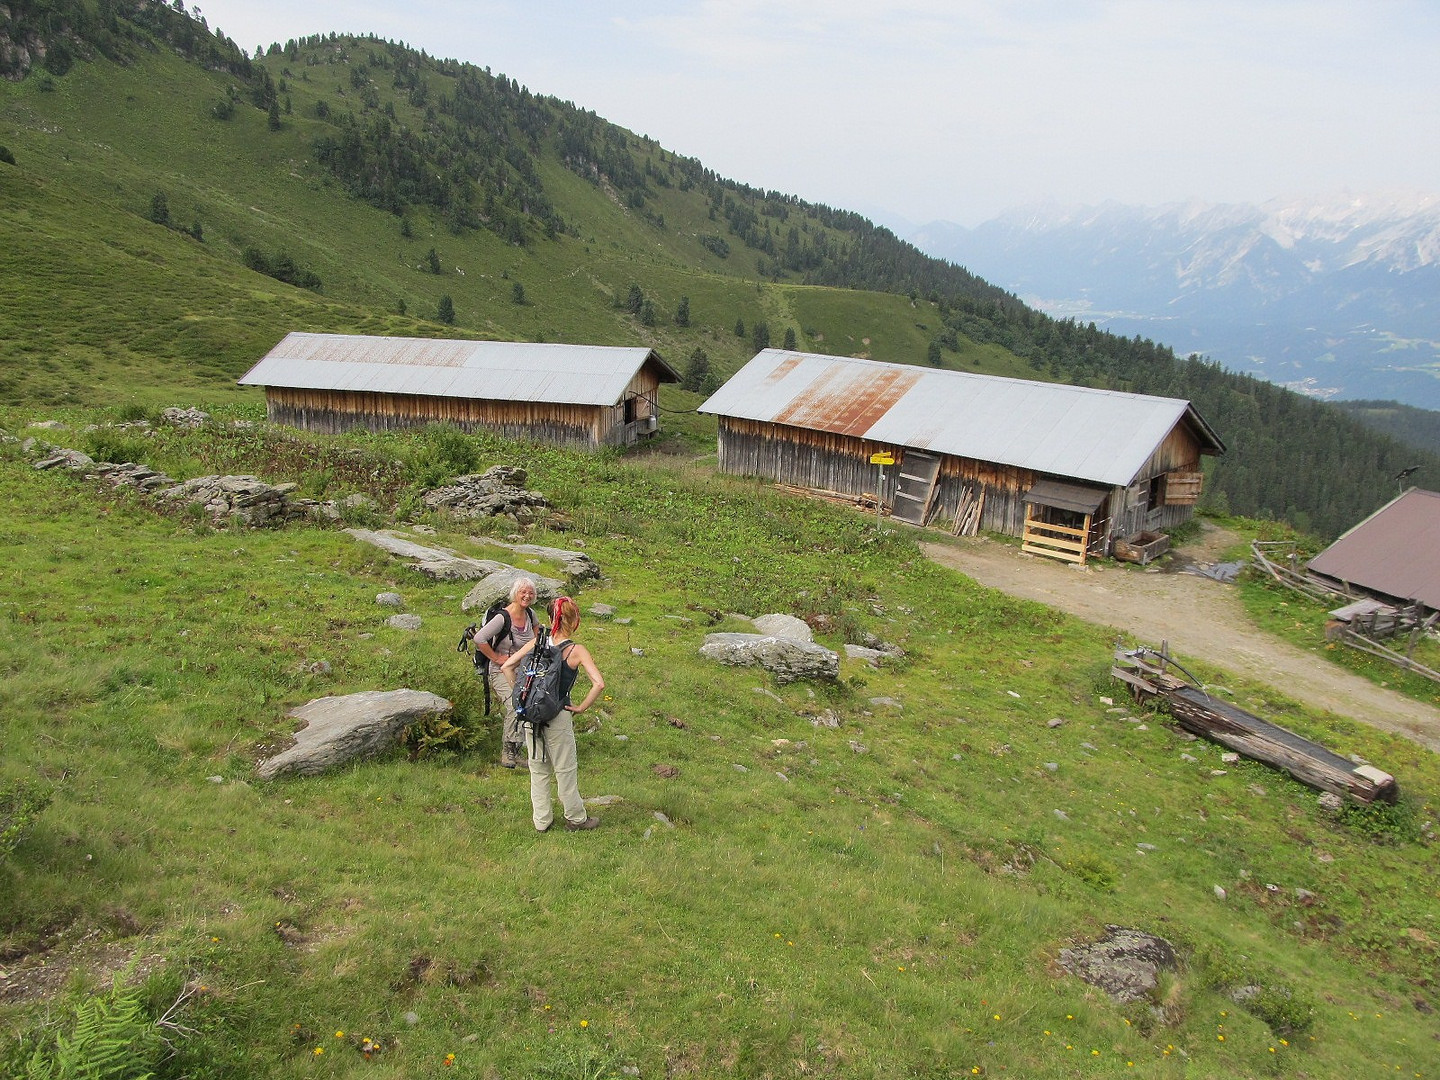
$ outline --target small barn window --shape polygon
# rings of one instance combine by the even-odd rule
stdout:
[[[1155,510],[1165,505],[1165,496],[1166,478],[1163,473],[1150,479],[1147,503],[1147,511]]]
[[[624,413],[624,423],[628,424],[636,421],[637,417],[637,398],[633,396],[624,399],[623,403]]]

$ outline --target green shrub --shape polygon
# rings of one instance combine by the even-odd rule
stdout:
[[[38,816],[52,802],[52,792],[47,788],[41,788],[23,779],[0,789],[0,859],[12,852]]]

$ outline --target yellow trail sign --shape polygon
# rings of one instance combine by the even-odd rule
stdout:
[[[895,464],[894,453],[887,451],[874,452],[870,457],[870,463],[883,466],[890,466]]]

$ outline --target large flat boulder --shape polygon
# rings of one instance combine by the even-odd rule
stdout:
[[[730,666],[760,666],[772,674],[779,683],[786,683],[807,679],[834,680],[839,674],[839,654],[813,642],[760,634],[728,633],[709,633],[699,652],[702,656]]]
[[[393,749],[406,727],[420,719],[448,714],[453,707],[450,701],[432,693],[407,689],[371,691],[316,699],[287,713],[305,725],[296,733],[294,746],[258,764],[257,775],[267,780],[283,775],[316,775],[334,767]]]
[[[432,579],[444,581],[478,580],[502,570],[515,570],[506,564],[490,560],[472,558],[443,547],[422,545],[399,533],[387,530],[375,531],[357,528],[343,530],[358,541],[372,545],[394,556],[413,560],[412,568]]]

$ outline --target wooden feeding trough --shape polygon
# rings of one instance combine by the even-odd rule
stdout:
[[[1396,801],[1399,786],[1391,775],[1369,765],[1358,765],[1299,735],[1221,701],[1169,673],[1168,669],[1173,663],[1163,645],[1161,653],[1144,647],[1132,650],[1116,648],[1111,674],[1129,685],[1137,699],[1162,698],[1181,728],[1219,743],[1243,755],[1286,772],[1304,784],[1365,804]]]
[[[1113,547],[1113,554],[1116,559],[1137,563],[1144,565],[1168,551],[1170,547],[1170,539],[1167,534],[1150,531],[1143,531],[1130,537],[1115,541]]]

